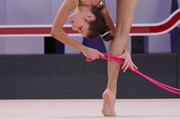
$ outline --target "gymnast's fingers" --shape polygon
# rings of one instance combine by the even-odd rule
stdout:
[[[138,69],[138,68],[133,62],[133,68]]]
[[[124,72],[126,72],[127,68],[128,70],[129,64],[130,63],[127,63],[123,71]]]
[[[134,65],[133,62],[130,66],[131,70],[134,71]]]
[[[100,51],[98,55],[100,59],[100,57],[104,57],[106,56],[102,53]]]
[[[123,65],[122,68],[123,70],[125,68],[128,62],[125,60]]]

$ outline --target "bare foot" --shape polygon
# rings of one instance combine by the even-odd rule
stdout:
[[[103,98],[103,105],[102,112],[104,116],[116,116],[116,113],[114,111],[114,106],[115,100],[113,99],[115,99],[112,94],[110,90],[106,89],[103,94],[102,96]]]
[[[107,89],[103,92],[102,96],[103,100],[103,106],[102,111],[106,113],[107,112],[109,111],[111,100],[111,92]]]

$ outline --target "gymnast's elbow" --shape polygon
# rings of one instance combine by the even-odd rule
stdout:
[[[52,37],[56,37],[57,35],[57,30],[53,28],[52,27],[50,34]]]
[[[59,40],[64,38],[61,37],[63,37],[62,34],[64,30],[62,29],[64,28],[53,28],[53,26],[50,32],[50,35],[55,38]]]

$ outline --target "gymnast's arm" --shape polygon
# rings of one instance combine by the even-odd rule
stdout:
[[[63,29],[63,27],[68,16],[68,15],[72,9],[73,10],[76,7],[77,3],[76,5],[75,0],[64,0],[58,11],[54,20],[53,26],[52,27],[51,32],[50,34],[55,38],[61,42],[74,48],[80,51],[83,51],[81,50],[85,47],[83,45],[74,40],[70,37],[67,34]]]
[[[68,16],[68,15],[72,9],[73,10],[77,5],[78,4],[74,1],[78,1],[76,0],[64,0],[58,11],[53,24],[51,32],[51,35],[55,38],[61,42],[74,48],[80,51],[87,57],[93,59],[91,60],[98,59],[100,55],[101,56],[102,56],[104,55],[100,52],[96,50],[85,46],[79,43],[67,35],[65,31],[63,30],[63,26]]]

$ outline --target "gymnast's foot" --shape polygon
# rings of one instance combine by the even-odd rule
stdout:
[[[103,98],[103,106],[102,111],[103,115],[107,117],[108,116],[116,116],[116,113],[114,111],[115,97],[113,97],[113,95],[110,90],[106,89],[103,94],[102,96]]]

